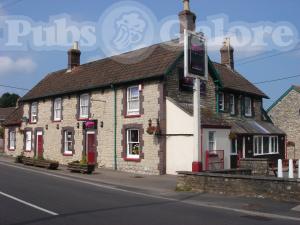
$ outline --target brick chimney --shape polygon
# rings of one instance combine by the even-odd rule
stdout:
[[[192,12],[190,10],[190,0],[183,0],[184,6],[184,10],[179,13],[180,29],[180,33],[182,37],[185,29],[192,31],[195,31],[196,25],[195,26],[196,19],[196,15]]]
[[[80,61],[81,51],[79,50],[79,46],[78,42],[74,42],[72,49],[71,48],[68,52],[68,70],[72,70],[73,68],[78,66],[80,65]]]
[[[222,48],[220,49],[221,55],[221,64],[225,65],[234,70],[234,50],[232,46],[230,44],[230,38],[225,38]]]

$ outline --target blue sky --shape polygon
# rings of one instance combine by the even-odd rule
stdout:
[[[296,0],[253,0],[249,1],[235,0],[191,0],[191,5],[192,11],[196,13],[199,21],[206,21],[208,17],[223,14],[228,16],[231,23],[239,21],[247,23],[262,23],[267,21],[273,23],[284,22],[288,22],[293,25],[298,32],[300,31],[300,18],[299,13],[300,1]],[[70,15],[73,21],[80,22],[91,21],[95,23],[112,4],[123,2],[119,0],[100,1],[96,0],[44,0],[40,1],[34,0],[23,0],[19,1],[9,0],[0,0],[0,4],[7,5],[0,13],[7,16],[26,16],[36,23],[41,22],[48,22],[50,17],[64,13]],[[52,51],[38,51],[30,49],[26,51],[1,51],[0,56],[11,66],[1,71],[0,67],[0,85],[7,85],[25,88],[31,88],[44,77],[47,73],[67,67],[67,55],[64,47],[60,50]],[[236,69],[252,82],[257,82],[300,74],[300,50],[261,60],[257,60],[251,63],[245,64],[239,64],[240,58],[266,53],[266,49],[261,49],[254,53],[248,55],[236,49]],[[159,21],[170,16],[176,16],[182,8],[182,0],[165,0],[161,1],[153,0],[140,0],[138,2],[146,6],[154,15]],[[269,106],[273,102],[292,84],[300,84],[300,77],[292,79],[258,85],[271,99],[265,101],[265,106]],[[99,58],[104,57],[103,52],[98,49],[91,51],[82,52],[82,63]],[[21,95],[25,94],[25,91],[0,87],[0,94],[4,92],[15,92]],[[210,57],[216,61],[220,61],[219,53],[215,51],[210,51]],[[273,50],[270,54],[276,54],[278,50]],[[105,32],[97,35],[106,35]],[[11,2],[17,2],[14,4],[9,5]]]

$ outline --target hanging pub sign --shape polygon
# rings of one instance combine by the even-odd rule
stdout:
[[[88,130],[91,129],[96,130],[98,126],[98,121],[96,120],[91,120],[83,122],[83,128],[84,130]]]
[[[208,69],[208,62],[207,49],[206,42],[203,36],[187,30],[185,30],[184,37],[184,73],[185,77],[190,77],[202,79],[207,79]]]

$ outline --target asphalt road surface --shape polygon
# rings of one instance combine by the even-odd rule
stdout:
[[[31,169],[24,169],[0,163],[0,225],[34,225],[38,224],[51,225],[142,225],[187,225],[191,224],[200,225],[253,225],[257,224],[270,225],[300,224],[300,221],[274,218],[246,214],[222,209],[206,207],[200,205],[187,203],[149,194],[140,193],[135,190],[121,189],[117,187],[100,185],[94,185],[88,182],[63,177],[49,174],[31,171]]]

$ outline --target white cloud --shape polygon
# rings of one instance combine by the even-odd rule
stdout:
[[[32,59],[28,58],[21,58],[14,60],[12,58],[3,56],[4,57],[0,57],[0,75],[2,75],[14,73],[24,73],[28,74],[34,72],[37,66],[35,62]]]

